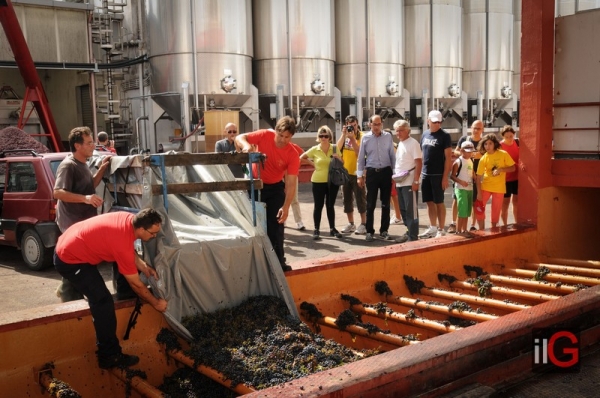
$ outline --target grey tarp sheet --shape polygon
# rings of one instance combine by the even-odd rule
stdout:
[[[110,181],[117,175],[117,183],[124,183],[126,177],[129,185],[141,187],[143,195],[127,195],[128,206],[139,208],[151,206],[163,214],[165,219],[161,231],[156,238],[144,244],[144,260],[153,266],[159,274],[158,282],[152,278],[148,282],[157,296],[168,300],[168,308],[165,316],[170,325],[183,337],[190,340],[192,335],[180,324],[183,317],[232,307],[253,296],[268,295],[280,297],[286,302],[292,315],[298,316],[294,301],[277,258],[264,229],[260,225],[253,227],[252,207],[246,192],[237,191],[168,195],[168,213],[165,208],[162,195],[151,196],[151,184],[162,184],[162,175],[157,167],[142,167],[142,155],[115,157],[111,160]],[[234,178],[227,165],[166,167],[167,183],[227,181]],[[110,206],[112,200],[104,194],[104,188],[102,183],[98,189]]]

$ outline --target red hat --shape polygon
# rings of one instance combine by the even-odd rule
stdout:
[[[474,207],[476,215],[483,215],[485,212],[485,207],[484,203],[480,200],[476,200],[474,203]]]

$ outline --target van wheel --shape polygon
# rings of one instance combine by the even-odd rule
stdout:
[[[51,259],[51,250],[46,249],[41,239],[35,230],[29,229],[24,232],[21,242],[21,251],[23,259],[29,268],[35,271],[39,271],[49,266]]]

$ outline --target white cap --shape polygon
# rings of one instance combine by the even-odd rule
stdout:
[[[429,112],[428,119],[432,121],[433,122],[441,122],[443,117],[442,116],[441,112],[437,110],[433,110]]]
[[[475,150],[473,143],[469,141],[466,141],[461,144],[461,150],[463,150],[466,152],[474,152]]]

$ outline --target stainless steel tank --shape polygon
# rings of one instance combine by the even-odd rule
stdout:
[[[459,97],[462,84],[462,12],[460,0],[431,0],[405,0],[405,17],[406,25],[405,34],[407,38],[406,49],[405,86],[412,97],[421,98],[424,89],[428,89],[428,95],[432,98],[438,98]]]
[[[600,8],[600,1],[596,0],[556,0],[556,17],[571,15],[583,11]]]
[[[477,98],[477,91],[482,91],[485,99],[508,99],[512,97],[513,64],[513,34],[514,22],[512,1],[498,0],[463,0],[463,35],[464,39],[463,58],[463,88],[469,98]]]
[[[146,25],[148,40],[148,52],[152,75],[152,86],[153,98],[175,121],[180,122],[180,95],[164,95],[160,93],[180,93],[183,81],[190,82],[190,96],[197,94],[201,105],[206,94],[210,105],[218,107],[240,107],[249,97],[252,81],[252,64],[253,46],[251,25],[252,21],[251,0],[148,0],[146,8]],[[190,106],[194,105],[194,100],[190,100]]]
[[[404,32],[404,0],[391,1],[377,0],[336,0],[335,9],[336,21],[336,85],[340,90],[342,96],[355,96],[358,88],[362,89],[362,94],[371,98],[376,98],[385,106],[393,106],[398,102],[404,88],[405,41]]]
[[[335,53],[333,0],[254,0],[253,9],[255,52],[254,62],[256,85],[261,95],[277,95],[277,85],[283,85],[283,94],[286,99],[290,96],[302,96],[306,106],[319,107],[330,101],[333,94]]]

